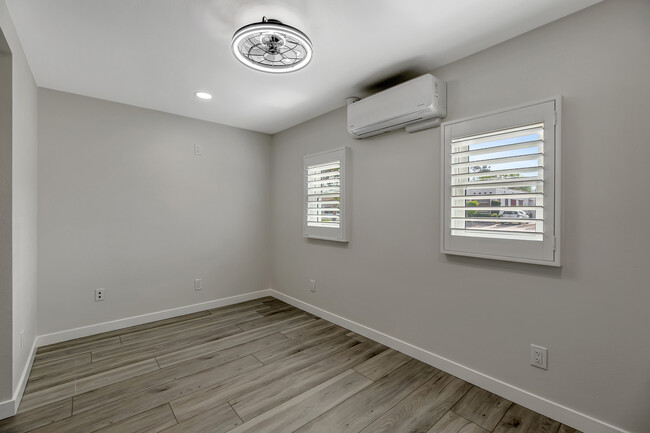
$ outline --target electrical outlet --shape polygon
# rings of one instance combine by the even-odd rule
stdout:
[[[103,301],[105,299],[104,290],[105,289],[96,289],[95,292],[95,302]]]
[[[201,156],[202,154],[202,146],[199,144],[194,144],[194,154],[198,156]]]
[[[24,350],[24,330],[22,330],[20,334],[20,340],[21,350]]]
[[[531,344],[530,349],[530,364],[534,366],[542,369],[547,370],[547,348],[546,348]]]
[[[197,291],[201,291],[202,289],[202,279],[195,279],[194,282],[194,290]]]
[[[310,280],[311,285],[310,290],[311,292],[315,292],[316,290],[316,284],[315,280],[311,279],[313,280]]]

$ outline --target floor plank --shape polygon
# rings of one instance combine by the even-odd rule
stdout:
[[[229,349],[192,359],[179,364],[175,364],[150,373],[144,374],[131,380],[121,382],[79,395],[74,400],[74,410],[75,414],[104,405],[111,402],[120,400],[129,395],[170,382],[207,369],[250,355],[258,348],[278,341],[282,341],[286,338],[276,333],[271,335],[236,346]]]
[[[462,380],[443,372],[439,371],[436,375],[363,430],[362,433],[381,433],[398,432],[425,433],[429,431],[438,420],[470,389],[471,385]]]
[[[191,329],[222,324],[238,323],[240,321],[245,321],[263,317],[254,311],[255,306],[241,310],[233,311],[223,315],[209,315],[190,320],[172,324],[162,327],[145,330],[140,331],[120,336],[122,343],[126,343],[145,340],[151,340],[157,337],[162,337],[176,333],[185,332]]]
[[[339,336],[284,359],[255,370],[245,376],[234,378],[220,385],[203,389],[191,395],[185,396],[171,402],[171,406],[179,421],[189,418],[199,413],[227,402],[236,397],[247,393],[330,356],[359,343],[345,336]]]
[[[377,356],[370,359],[362,364],[355,367],[355,370],[374,381],[378,380],[385,375],[398,368],[410,360],[411,357],[395,350],[390,349]]]
[[[317,417],[324,412],[344,401],[372,383],[373,382],[353,370],[348,370],[339,375],[303,393],[248,422],[232,430],[231,433],[256,433],[264,431],[271,432],[291,432]]]
[[[343,328],[334,326],[320,330],[313,334],[294,338],[277,345],[259,351],[255,353],[257,359],[266,364],[273,362],[299,352],[306,348],[343,334],[347,331]]]
[[[451,409],[457,414],[473,422],[490,431],[493,430],[511,405],[510,401],[500,397],[483,389],[475,386]]]
[[[92,351],[92,358],[93,362],[100,361],[104,359],[137,353],[140,354],[145,350],[157,350],[161,347],[170,347],[170,340],[174,340],[177,344],[184,345],[190,340],[194,340],[198,341],[205,340],[212,340],[216,337],[221,338],[225,336],[241,333],[241,329],[235,324],[218,324],[205,328],[195,328],[176,333],[169,334],[166,339],[164,335],[148,340],[138,340],[121,344],[119,347],[112,347],[107,349]]]
[[[127,335],[134,332],[138,332],[144,330],[157,328],[171,324],[183,322],[197,318],[206,316],[210,314],[210,312],[206,310],[169,318],[137,325],[105,333],[108,336],[112,336],[116,335],[121,336]]]
[[[282,332],[283,334],[292,339],[303,337],[314,334],[322,330],[339,326],[332,324],[332,323],[322,319],[317,319],[316,321],[299,326]]]
[[[12,417],[0,421],[0,432],[7,433],[20,433],[29,431],[72,416],[72,399],[70,398],[41,407],[37,410],[18,414]]]
[[[369,386],[311,422],[297,431],[302,433],[331,432],[343,433],[348,432],[359,432],[416,389],[435,375],[438,370],[416,360],[412,360],[401,367]]]
[[[244,322],[238,324],[238,326],[244,330],[249,330],[271,324],[278,321],[278,320],[294,318],[300,316],[304,316],[304,313],[299,310],[295,309],[290,311],[283,311],[269,316],[265,316],[260,318]]]
[[[445,414],[427,433],[489,433],[489,431],[450,411]]]
[[[259,310],[258,309],[258,313],[264,316],[275,314],[279,312],[294,310],[297,308],[287,304],[284,305],[281,305],[273,307],[266,308]]]
[[[139,414],[98,430],[99,433],[155,433],[163,431],[172,426],[177,425],[177,423],[169,404],[165,404],[143,412]]]
[[[558,422],[516,404],[512,404],[494,431],[494,433],[556,433],[561,425]]]
[[[211,309],[207,310],[209,314],[218,315],[232,311],[235,311],[252,306],[261,309],[267,308],[266,304],[265,304],[260,299],[253,300],[244,302]]]
[[[384,350],[384,346],[374,342],[370,341],[359,344],[300,370],[262,387],[229,401],[233,408],[241,418],[245,422],[302,393],[317,385],[330,379]]]
[[[65,399],[71,399],[75,394],[75,383],[73,381],[58,385],[28,394],[24,395],[21,401],[18,413],[24,413],[48,404],[56,402]]]
[[[91,352],[87,352],[56,360],[51,362],[43,363],[33,366],[29,376],[29,380],[32,380],[49,375],[56,374],[77,366],[87,364],[91,362]]]
[[[236,325],[232,325],[226,328],[222,328],[218,331],[210,332],[189,338],[179,338],[143,348],[144,349],[132,351],[122,356],[109,358],[93,362],[70,369],[58,374],[46,376],[28,383],[25,393],[29,393],[64,383],[77,380],[131,364],[153,358],[187,348],[195,347],[195,345],[217,341],[227,336],[243,332]]]
[[[182,396],[199,390],[203,387],[213,385],[263,365],[250,356],[214,368],[202,371],[175,381],[130,395],[125,398],[53,423],[35,430],[36,433],[77,433],[81,432],[90,433],[136,415]]]
[[[299,324],[305,323],[314,320],[305,316],[299,316],[294,318],[283,320],[249,331],[239,333],[230,337],[195,345],[189,345],[186,349],[172,351],[168,354],[163,354],[156,357],[161,367],[167,366],[200,356],[206,355],[249,341],[279,332]]]
[[[54,350],[44,351],[38,350],[35,356],[34,363],[38,364],[58,360],[82,353],[93,352],[91,351],[111,346],[119,346],[121,343],[119,336],[113,336],[115,337],[106,338],[77,345]]]
[[[126,334],[131,332],[163,326],[170,323],[174,323],[192,319],[198,317],[209,315],[210,311],[201,311],[199,312],[183,315],[146,323],[116,330],[107,332],[65,341],[45,346],[39,348],[38,352],[43,353],[80,345],[86,343]]]
[[[203,433],[207,432],[214,433],[224,433],[230,431],[235,427],[243,423],[228,403],[219,406],[197,415],[185,421],[179,423],[175,426],[164,431],[164,433]]]

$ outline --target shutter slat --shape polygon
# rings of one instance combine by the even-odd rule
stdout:
[[[330,220],[333,222],[339,219],[341,217],[338,215],[308,215],[308,219],[311,221],[319,221]]]
[[[543,231],[539,231],[525,230],[527,231],[518,230],[510,229],[512,230],[504,229],[491,229],[471,228],[467,228],[463,229],[452,229],[455,230],[465,230],[473,232],[490,233],[498,234],[499,233],[531,233],[529,234],[538,233],[540,234],[544,232]],[[513,226],[511,227],[515,227],[517,226]]]
[[[501,194],[478,194],[462,195],[458,195],[451,197],[454,199],[461,199],[465,196],[467,199],[480,200],[484,200],[491,199],[495,200],[506,199],[514,199],[518,200],[525,199],[543,199],[543,194],[522,192],[523,193]]]
[[[307,188],[307,194],[312,196],[315,195],[335,194],[339,194],[341,190],[338,186],[325,186],[327,187],[313,188]]]
[[[339,205],[338,202],[334,203],[330,206],[328,202],[320,203],[309,202],[308,205],[308,209],[312,210],[313,209],[321,209],[325,210],[330,209],[339,209]]]
[[[532,141],[528,141],[520,143],[500,145],[476,150],[452,152],[452,158],[459,158],[483,155],[498,152],[512,151],[519,150],[530,149],[543,146],[543,140],[536,140]],[[541,150],[540,153],[544,153]]]
[[[309,222],[308,224],[311,226],[318,227],[335,228],[339,228],[340,223],[333,223],[315,222]]]
[[[340,171],[340,163],[328,163],[326,164],[316,165],[308,167],[307,172],[308,175],[315,175],[330,171]]]
[[[468,145],[474,145],[504,139],[520,137],[533,134],[536,130],[538,134],[542,134],[544,125],[543,123],[535,123],[537,124],[526,125],[500,130],[482,133],[464,137],[459,137],[451,139],[452,146],[462,143]]]
[[[521,240],[526,240],[543,241],[543,233],[539,232],[507,231],[472,230],[470,229],[451,229],[451,234],[457,236],[481,237],[506,239]]]
[[[469,221],[474,222],[486,222],[509,223],[522,223],[543,222],[543,219],[535,219],[531,218],[527,219],[507,218],[499,218],[477,217],[451,217],[451,221],[459,221],[463,220],[467,222]]]
[[[466,178],[490,178],[494,176],[498,177],[499,176],[512,175],[528,173],[541,173],[539,177],[543,178],[543,166],[536,166],[534,167],[530,167],[514,169],[500,170],[482,172],[470,173],[455,174],[451,176],[453,181],[455,179]],[[477,180],[472,182],[481,183],[486,180]],[[525,177],[519,179],[526,179]]]
[[[511,188],[514,186],[536,186],[540,183],[543,183],[543,178],[539,177],[532,177],[525,180],[523,180],[520,178],[502,179],[495,181],[491,181],[473,182],[469,181],[455,184],[451,186],[453,188],[462,186],[467,187],[482,187],[488,185],[495,187],[501,186],[505,188]]]
[[[308,182],[308,186],[309,188],[320,187],[332,186],[332,187],[341,185],[340,184],[340,180],[338,179],[332,179],[328,180],[322,180],[312,181]]]
[[[326,199],[334,199],[338,201],[340,195],[338,194],[313,194],[308,196],[308,201],[311,202],[329,202],[331,201]]]
[[[308,181],[323,179],[334,178],[340,178],[340,173],[337,169],[336,171],[330,171],[316,174],[308,175]]]
[[[503,157],[488,159],[477,160],[469,162],[459,162],[451,164],[452,169],[468,168],[473,166],[486,165],[481,163],[498,164],[519,162],[532,161],[538,160],[538,165],[543,165],[540,160],[542,159],[544,153],[536,153],[534,154],[513,156],[507,157]]]
[[[506,206],[496,207],[492,206],[488,207],[456,206],[452,206],[452,209],[457,210],[472,210],[489,212],[502,211],[514,211],[521,210],[525,211],[529,210],[534,211],[539,210],[543,210],[543,206]]]

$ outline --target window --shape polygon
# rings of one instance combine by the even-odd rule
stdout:
[[[346,191],[347,187],[346,174],[346,161],[349,151],[346,147],[320,153],[304,156],[304,208],[303,229],[305,237],[344,242],[348,241],[346,214]]]
[[[443,253],[560,266],[559,242],[560,224],[560,124],[559,119],[560,97],[487,115],[443,123],[442,130],[443,191],[441,195],[443,212],[441,249]]]

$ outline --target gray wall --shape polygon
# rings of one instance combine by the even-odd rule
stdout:
[[[273,136],[272,170],[273,236],[273,287],[287,294],[413,344],[512,385],[633,432],[647,431],[650,420],[650,369],[648,272],[650,235],[647,225],[650,202],[641,192],[650,182],[647,118],[650,111],[650,3],[646,0],[610,0],[432,72],[448,82],[449,121],[559,94],[563,96],[564,265],[562,269],[442,255],[440,250],[440,128],[411,134],[400,131],[361,141],[352,140],[346,133],[346,111],[342,108]],[[351,146],[352,206],[351,242],[347,245],[309,240],[302,237],[302,155],[342,146]],[[549,347],[549,370],[545,371],[529,366],[529,344]],[[317,292],[309,293],[309,278],[317,281]]]
[[[0,402],[10,399],[12,394],[12,268],[12,190],[12,91],[12,66],[11,53],[3,34],[0,31]]]
[[[80,96],[39,88],[39,249],[39,335],[198,303],[269,288],[269,207],[270,139],[268,135]],[[95,288],[105,288],[106,301],[94,302]],[[195,293],[192,281],[196,278],[203,278],[203,290]],[[194,155],[193,144],[202,144],[203,156]]]
[[[12,199],[11,212],[12,216],[11,311],[11,323],[7,328],[2,324],[2,330],[9,329],[12,336],[9,347],[2,342],[1,350],[3,354],[12,354],[12,367],[5,370],[4,366],[0,365],[0,370],[10,372],[12,378],[11,393],[13,394],[27,363],[36,334],[37,278],[36,264],[37,230],[36,214],[37,202],[37,92],[35,83],[4,1],[0,5],[0,26],[12,53],[12,127],[11,131]],[[21,347],[21,332],[24,333],[24,346]],[[0,390],[4,390],[4,386],[0,386]]]

